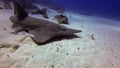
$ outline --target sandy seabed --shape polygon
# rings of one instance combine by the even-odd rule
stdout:
[[[14,13],[10,10],[0,10],[0,68],[120,68],[120,26],[120,21],[111,20],[97,17],[93,16],[86,16],[73,13],[70,12],[66,12],[67,17],[68,15],[70,25],[64,25],[64,26],[84,31],[80,33],[75,34],[80,38],[64,39],[57,41],[55,41],[39,46],[33,42],[31,38],[28,36],[20,34],[16,35],[10,33],[14,31],[11,27],[12,23],[10,22],[9,17]],[[53,18],[54,14],[52,12],[49,16],[51,17],[50,20],[56,23],[56,22]]]

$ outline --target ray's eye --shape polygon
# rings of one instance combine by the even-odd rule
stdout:
[[[37,25],[41,24],[37,21],[33,21],[35,22],[32,22],[32,24]]]

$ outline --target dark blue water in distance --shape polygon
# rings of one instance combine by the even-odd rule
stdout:
[[[120,20],[120,0],[48,0],[51,1],[53,3],[58,4],[67,9],[67,10],[74,11],[79,13],[83,13],[96,15],[106,17],[108,17]]]
[[[58,5],[60,5],[60,6],[65,8],[65,10],[69,11],[73,11],[81,14],[92,15],[100,16],[104,17],[111,18],[118,20],[120,20],[120,0],[28,0],[35,3],[39,3],[38,4],[41,2],[46,2]],[[23,1],[25,0],[20,0]]]

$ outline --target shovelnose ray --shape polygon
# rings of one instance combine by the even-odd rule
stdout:
[[[16,33],[23,30],[28,32],[29,33],[34,35],[34,37],[32,37],[35,42],[42,43],[46,42],[52,38],[57,36],[66,35],[73,35],[75,33],[82,32],[81,30],[77,30],[65,27],[66,26],[62,26],[58,24],[56,24],[52,22],[46,20],[34,18],[35,17],[30,17],[21,6],[16,0],[12,0],[13,5],[14,9],[14,11],[15,15],[10,17],[11,22],[12,20],[13,26],[15,29],[15,31]]]

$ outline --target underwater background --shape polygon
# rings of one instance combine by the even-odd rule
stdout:
[[[115,19],[120,20],[120,0],[41,0],[45,2],[46,2],[50,1],[48,2],[54,4],[61,6],[62,7],[66,9],[64,10],[72,11],[82,14],[91,15],[95,15],[104,17],[111,18]],[[30,0],[33,2],[40,3],[41,1],[39,0]]]
[[[45,6],[45,4],[49,6],[52,5],[52,7],[57,7],[58,9],[58,6],[63,9],[63,8],[67,11],[73,11],[81,14],[90,15],[95,15],[104,17],[108,18],[117,19],[115,20],[120,20],[120,0],[29,0],[29,2],[40,4],[44,4]],[[26,3],[23,1],[28,1],[26,0],[17,0],[20,1],[23,3]],[[7,0],[10,1],[12,0]]]
[[[119,1],[115,0],[13,0],[13,4],[12,2],[6,2],[12,0],[0,0],[0,53],[0,68],[120,68],[120,11],[119,7],[120,7]],[[68,28],[83,31],[79,33],[76,33],[72,36],[66,36],[54,37],[54,36],[63,34],[67,31],[69,31],[65,29]],[[20,33],[16,33],[19,29],[23,29],[25,31],[18,31]],[[21,14],[18,13],[17,10],[20,10]],[[72,31],[70,31],[70,32],[66,34],[72,34]],[[40,45],[36,42],[41,42],[41,44]],[[20,4],[23,8],[23,9],[18,5]],[[26,13],[27,11],[28,15],[27,17]],[[68,24],[64,24],[65,21]],[[56,24],[55,26],[50,24]],[[36,41],[35,38],[39,38]],[[31,26],[34,25],[38,27]],[[49,37],[53,37],[54,38],[49,38]],[[43,42],[40,41],[43,40]],[[50,23],[48,24],[45,23]]]

